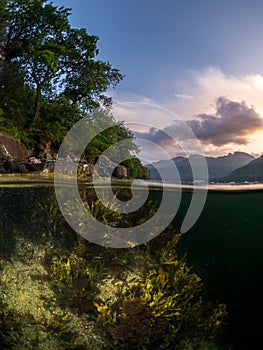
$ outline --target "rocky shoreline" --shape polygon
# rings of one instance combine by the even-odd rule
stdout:
[[[0,133],[0,174],[28,174],[33,173],[46,174],[53,173],[54,171],[57,154],[51,147],[51,142],[42,138],[37,145],[31,148],[26,147],[22,142],[6,134]],[[127,177],[127,171],[126,167],[117,164],[113,162],[105,156],[101,156],[97,163],[96,167],[83,159],[73,159],[68,155],[65,159],[61,160],[66,164],[78,162],[78,177],[82,179],[90,179],[94,176],[101,178],[112,177],[122,179]]]

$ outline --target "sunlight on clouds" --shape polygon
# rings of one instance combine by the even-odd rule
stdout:
[[[170,128],[173,124],[173,113],[183,120],[197,127],[198,119],[202,122],[199,126],[199,134],[204,135],[205,129],[201,129],[205,124],[208,128],[208,121],[211,125],[210,131],[213,126],[213,118],[218,117],[217,112],[217,103],[219,97],[224,98],[234,104],[239,104],[243,110],[247,107],[247,112],[239,118],[232,119],[229,117],[224,117],[217,129],[223,125],[226,132],[231,126],[231,122],[235,124],[232,143],[230,138],[225,137],[224,132],[216,137],[222,137],[222,141],[214,139],[212,133],[205,141],[204,136],[202,141],[204,152],[208,155],[222,155],[236,151],[243,151],[253,154],[260,155],[263,151],[263,131],[260,130],[261,126],[257,125],[253,128],[253,123],[257,123],[255,116],[263,121],[263,75],[257,74],[252,74],[240,76],[226,75],[219,68],[213,67],[209,67],[203,71],[187,72],[187,81],[173,84],[175,93],[167,92],[168,99],[159,107],[165,108],[162,112],[158,111],[153,107],[146,110],[143,104],[158,105],[158,103],[146,97],[129,93],[124,93],[113,96],[113,100],[119,102],[142,102],[142,104],[136,111],[127,109],[122,110],[120,106],[114,107],[114,116],[119,120],[127,122],[136,122],[151,125],[162,130],[166,128]],[[150,131],[150,128],[138,127],[136,132],[146,133]],[[248,124],[246,129],[246,119]]]
[[[250,86],[254,87],[258,90],[262,92],[263,92],[263,76],[258,74],[257,75],[247,76],[247,78],[246,79],[249,85]]]
[[[175,114],[159,106],[151,104],[136,102],[128,102],[126,103],[113,105],[112,113],[117,120],[125,120],[125,126],[134,133],[137,143],[141,150],[140,157],[145,162],[157,161],[161,159],[168,159],[180,154],[181,155],[189,156],[193,154],[203,154],[203,150],[199,141],[187,123],[186,123]],[[159,124],[163,122],[163,126]]]
[[[253,74],[241,76],[225,75],[219,68],[209,67],[201,71],[192,71],[187,73],[186,81],[174,82],[174,91],[176,91],[166,104],[166,108],[170,109],[178,115],[185,119],[191,118],[195,115],[202,113],[212,113],[215,107],[215,101],[220,96],[225,96],[231,99],[239,101],[244,101],[249,105],[253,105],[256,111],[263,117],[263,100],[262,96],[263,90],[263,75],[257,74]],[[192,98],[186,99],[175,98],[177,95],[188,96],[192,96]]]
[[[236,77],[231,75],[229,76],[225,75],[219,68],[212,68],[210,67],[202,72],[194,73],[193,78],[197,84],[197,88],[194,92],[195,100],[198,104],[199,100],[203,101],[205,99],[209,103],[213,102],[215,98],[222,96],[226,96],[235,100],[244,101],[249,105],[253,105],[257,112],[263,114],[263,100],[262,96],[263,88],[263,76],[258,74],[253,74]],[[202,112],[194,110],[193,114]]]

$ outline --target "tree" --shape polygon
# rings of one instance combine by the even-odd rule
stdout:
[[[19,10],[19,16],[23,16],[27,21],[27,25],[22,22],[20,30],[24,31],[23,41],[25,42],[23,51],[18,58],[21,63],[21,68],[25,73],[25,83],[30,86],[36,88],[34,121],[39,119],[42,96],[42,92],[52,91],[52,86],[53,80],[60,71],[60,57],[64,52],[63,36],[69,28],[68,16],[70,13],[69,9],[65,9],[62,7],[58,8],[42,0],[30,0],[16,1],[12,1],[14,7]],[[16,9],[12,13],[15,19],[17,18]]]
[[[36,89],[34,119],[39,117],[42,89],[50,87],[53,78],[58,70],[58,59],[62,32],[69,27],[68,20],[69,10],[62,7],[58,8],[50,4],[46,4],[46,0],[9,0],[1,3],[1,15],[2,19],[0,32],[1,38],[0,56],[1,66],[1,80],[6,82],[11,75],[15,70],[23,79],[23,85],[31,86]],[[6,85],[2,85],[2,91]]]
[[[35,108],[33,121],[37,122],[40,117],[41,104],[42,98],[57,97],[63,95],[80,108],[88,109],[96,107],[100,104],[109,105],[111,100],[103,94],[111,86],[115,86],[123,77],[117,69],[113,69],[109,63],[96,60],[98,54],[97,43],[98,38],[87,33],[86,29],[74,29],[70,27],[69,21],[70,9],[55,6],[46,0],[0,0],[1,17],[0,34],[0,49],[1,75],[5,77],[8,65],[13,69],[17,65],[25,84],[35,90]]]
[[[124,126],[122,122],[116,121],[111,113],[105,109],[98,108],[94,112],[87,115],[86,119],[88,123],[91,135],[94,135],[94,137],[87,147],[85,151],[85,157],[89,162],[94,163],[96,162],[101,153],[102,153],[109,148],[109,156],[117,162],[119,162],[123,159],[128,159],[134,154],[138,154],[139,152],[138,146],[134,143],[134,136],[131,131]],[[125,143],[122,145],[118,145],[118,142],[122,141],[125,140]],[[100,132],[101,129],[105,129],[104,131]]]
[[[102,123],[109,121],[110,127],[95,138],[85,151],[86,158],[94,163],[103,151],[122,140],[127,140],[120,149],[115,146],[111,147],[114,159],[127,159],[126,164],[134,169],[129,173],[145,177],[145,170],[136,156],[138,150],[132,134],[121,122],[117,122],[106,110],[111,104],[111,98],[105,94],[109,87],[114,87],[123,79],[123,75],[109,63],[97,59],[99,51],[97,47],[98,37],[87,33],[85,28],[76,29],[71,27],[68,20],[71,10],[63,6],[59,7],[55,6],[49,0],[0,0],[0,92],[1,128],[31,144],[37,143],[40,137],[52,141],[53,147],[58,148],[69,129],[84,115],[95,129]],[[107,107],[92,114],[95,109],[102,106]]]
[[[18,53],[22,51],[21,50],[23,40],[22,39],[23,35],[21,30],[17,30],[16,36],[14,35],[15,27],[18,28],[18,24],[12,17],[8,9],[8,2],[4,0],[0,0],[0,107],[3,111],[3,127],[15,127],[22,128],[26,126],[27,122],[26,120],[29,115],[30,107],[29,105],[31,101],[30,96],[34,93],[26,88],[24,84],[24,74],[20,69],[20,63],[16,61]]]
[[[108,105],[111,103],[111,99],[105,96],[104,94],[110,85],[115,86],[121,81],[123,77],[117,69],[112,69],[111,65],[107,62],[103,62],[95,59],[99,52],[97,46],[98,37],[88,35],[85,29],[73,29],[69,31],[66,43],[66,53],[64,65],[64,71],[65,75],[64,84],[65,88],[63,94],[69,98],[72,102],[72,104],[77,104],[85,109],[97,107],[102,103],[104,105]]]

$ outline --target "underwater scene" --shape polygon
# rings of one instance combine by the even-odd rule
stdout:
[[[187,350],[199,349],[216,350],[237,350],[256,348],[255,343],[261,342],[263,303],[263,218],[262,214],[263,190],[251,187],[231,190],[219,189],[209,190],[203,210],[195,224],[185,233],[179,232],[193,194],[188,187],[182,191],[179,208],[171,224],[159,234],[152,232],[145,243],[135,244],[130,238],[126,247],[116,248],[107,245],[109,238],[106,229],[104,233],[105,245],[96,244],[92,238],[94,233],[92,220],[86,237],[72,229],[62,214],[58,205],[53,180],[21,177],[1,177],[0,196],[0,349],[77,349],[81,350],[134,349],[154,349]],[[85,207],[93,217],[107,225],[115,227],[128,227],[142,224],[155,215],[162,199],[163,192],[161,187],[152,187],[143,207],[133,212],[121,214],[109,203],[107,207],[99,201],[91,184],[79,184],[79,192]],[[129,186],[119,183],[113,189],[115,196],[124,202],[132,198]],[[77,215],[69,208],[69,216]],[[115,236],[116,243],[121,238]],[[170,188],[171,193],[178,190]],[[81,228],[81,216],[78,223]]]

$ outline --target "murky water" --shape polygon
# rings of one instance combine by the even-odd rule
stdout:
[[[173,233],[178,233],[191,199],[191,188],[183,191],[180,207],[174,220],[168,229],[146,245],[123,249],[113,249],[90,243],[71,229],[61,214],[58,208],[52,180],[25,177],[13,178],[2,178],[0,189],[0,345],[0,349],[119,349],[121,342],[109,343],[104,339],[105,335],[97,326],[97,321],[101,314],[101,305],[109,305],[143,281],[143,270],[148,263],[153,270],[155,265],[149,259],[159,260],[159,256]],[[253,348],[253,344],[261,338],[261,332],[263,305],[262,297],[263,293],[263,217],[262,213],[263,193],[261,186],[214,188],[209,192],[203,212],[193,227],[183,235],[176,247],[179,257],[186,257],[186,261],[203,281],[203,298],[214,302],[218,301],[225,304],[228,312],[219,330],[217,337],[212,341],[206,340],[198,345],[191,344],[191,335],[177,349],[244,349]],[[162,191],[153,186],[148,199],[149,205],[130,219],[125,218],[123,226],[141,222],[154,213],[162,196]],[[80,190],[91,206],[94,201],[94,193],[85,184]],[[117,219],[110,213],[101,212],[97,215],[105,218],[110,222]],[[129,189],[122,188],[118,197],[129,200]],[[130,349],[148,349],[147,345],[140,346],[132,344]],[[156,339],[156,349],[161,349],[160,340]],[[159,339],[164,339],[161,333]]]

